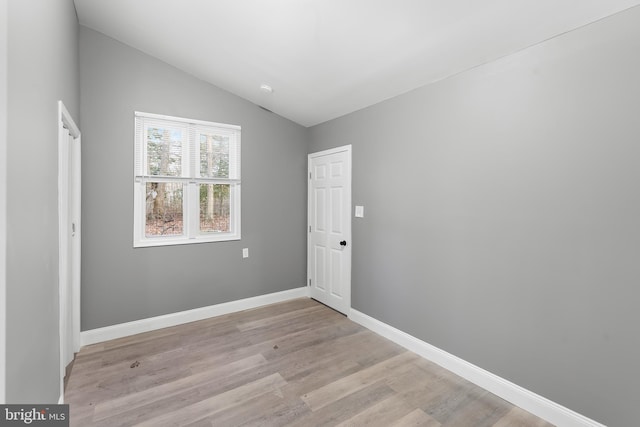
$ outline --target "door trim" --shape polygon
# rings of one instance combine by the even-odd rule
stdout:
[[[351,255],[349,258],[349,267],[347,273],[347,281],[348,285],[345,290],[344,298],[347,306],[345,315],[349,316],[351,309],[351,295],[352,287],[351,278],[353,251],[352,240],[352,219],[351,215],[352,203],[352,144],[342,146],[308,154],[307,181],[307,277],[307,281],[306,285],[309,290],[310,297],[312,296],[311,279],[312,275],[311,270],[311,258],[312,254],[310,234],[312,218],[312,200],[311,173],[312,161],[314,158],[343,152],[347,152],[347,160],[349,167],[349,171],[346,208],[349,210],[348,215],[349,220],[348,225],[347,240],[351,248]]]
[[[64,378],[66,371],[66,364],[64,360],[64,352],[65,344],[63,340],[65,333],[63,332],[65,311],[71,309],[71,340],[73,353],[79,351],[80,345],[80,291],[81,269],[81,164],[81,134],[79,129],[62,101],[58,101],[58,225],[59,229],[58,262],[59,313],[60,369],[60,395],[62,400],[64,395]],[[72,245],[68,235],[68,225],[73,219],[75,224],[76,243]],[[69,280],[71,284],[71,307],[66,307],[67,296],[65,287],[61,284]],[[72,246],[71,261],[64,254],[68,253],[66,245]],[[65,277],[69,260],[73,269],[70,273],[70,277]],[[68,208],[70,199],[75,201],[71,213]],[[74,143],[70,144],[69,136],[73,138]],[[72,160],[69,166],[69,159],[70,155]],[[73,181],[68,185],[73,176]]]

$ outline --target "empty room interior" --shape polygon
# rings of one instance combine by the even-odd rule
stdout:
[[[638,426],[640,393],[640,0],[415,1],[317,0],[0,0],[0,404],[69,404],[71,426],[375,425],[388,426]]]

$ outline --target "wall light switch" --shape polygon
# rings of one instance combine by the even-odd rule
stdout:
[[[364,216],[364,208],[365,207],[356,205],[355,208],[355,217],[363,218]]]
[[[249,252],[248,248],[243,248],[242,250],[242,254],[243,258],[248,258],[249,256]]]

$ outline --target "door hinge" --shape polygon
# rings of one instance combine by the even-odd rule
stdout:
[[[312,178],[312,174],[313,173],[309,172],[309,177],[310,181]]]
[[[311,226],[309,226],[309,233],[311,233]]]
[[[309,279],[309,285],[307,286],[311,287],[311,279]]]

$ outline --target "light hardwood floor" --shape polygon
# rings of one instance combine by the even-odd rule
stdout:
[[[65,397],[70,406],[72,426],[254,426],[462,426],[466,427],[551,426],[544,421],[360,326],[338,313],[310,299],[300,299],[84,347],[78,354],[69,379]]]

